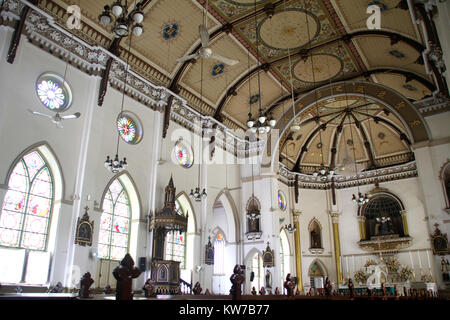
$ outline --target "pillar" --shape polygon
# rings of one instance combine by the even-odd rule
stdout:
[[[363,216],[359,216],[357,217],[359,226],[360,234],[360,239],[362,240],[366,240],[366,228],[365,224],[366,218]]]
[[[293,218],[295,230],[294,234],[295,254],[296,271],[297,281],[297,286],[299,291],[303,290],[302,272],[301,257],[301,249],[300,238],[299,217],[302,211],[292,210],[293,214]]]
[[[404,235],[407,236],[409,235],[407,223],[406,216],[406,210],[401,210],[400,212],[402,219],[403,228],[404,232]]]
[[[339,234],[339,217],[340,213],[336,212],[331,212],[330,214],[331,216],[333,229],[334,249],[336,268],[337,282],[338,284],[342,283],[343,277],[342,278],[341,261],[340,241]]]

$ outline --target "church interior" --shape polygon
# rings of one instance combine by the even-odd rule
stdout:
[[[316,297],[354,298],[359,297],[450,299],[450,249],[447,236],[450,231],[450,71],[450,0],[0,0],[0,184],[0,299],[53,296],[118,300],[155,299],[161,294],[172,299],[296,299]]]

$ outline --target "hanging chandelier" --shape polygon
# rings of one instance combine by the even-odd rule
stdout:
[[[143,33],[143,27],[142,23],[144,20],[144,14],[142,10],[143,2],[137,3],[135,9],[128,14],[128,1],[126,0],[124,5],[121,0],[116,0],[111,6],[107,5],[104,8],[103,12],[99,16],[100,23],[105,27],[108,26],[115,18],[115,22],[112,30],[116,38],[128,37],[131,28],[134,35],[139,36]]]
[[[111,172],[115,174],[119,173],[126,169],[128,165],[128,164],[125,157],[124,156],[123,160],[119,160],[119,150],[120,132],[118,131],[116,150],[116,154],[115,155],[114,160],[109,156],[106,157],[106,161],[104,163],[105,167]],[[129,64],[129,60],[130,54],[129,54],[127,58],[126,68],[125,72],[125,76],[123,92],[122,96],[121,111],[119,115],[123,115],[123,110],[124,104],[125,94],[127,83]],[[131,43],[132,37],[130,37],[129,51],[130,53],[131,48]]]
[[[322,163],[318,170],[316,170],[313,172],[313,176],[323,181],[325,181],[328,179],[330,179],[334,176],[335,170],[331,168],[326,168],[323,163]]]
[[[200,188],[196,186],[195,191],[192,189],[191,188],[190,197],[193,198],[196,202],[200,202],[201,201],[207,197],[206,189],[204,187],[203,190],[200,194]]]
[[[289,225],[284,226],[284,229],[290,233],[292,233],[296,231],[296,228],[294,224],[294,226],[291,224],[287,224]]]
[[[248,117],[247,125],[250,130],[253,134],[257,133],[258,134],[264,134],[269,133],[272,128],[276,125],[276,121],[273,117],[273,115],[270,111],[268,118],[262,111],[261,100],[260,71],[261,71],[259,57],[259,35],[257,31],[256,2],[255,0],[254,14],[255,20],[256,47],[257,72],[258,82],[258,92],[259,116],[256,120],[253,116],[251,109],[251,100],[250,103],[250,114],[249,112]],[[250,86],[250,78],[249,80],[249,88]]]

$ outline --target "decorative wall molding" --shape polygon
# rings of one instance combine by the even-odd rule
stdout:
[[[373,184],[378,180],[379,182],[383,182],[404,179],[418,176],[415,160],[408,163],[390,167],[361,172],[358,175],[358,180],[356,175],[348,176],[335,175],[334,179],[335,187],[336,189],[340,189],[354,187],[361,185]],[[322,182],[311,175],[291,172],[284,164],[280,163],[279,166],[279,179],[285,183],[291,183],[295,180],[295,176],[298,176],[298,182],[299,188],[310,189],[319,189],[326,190],[331,188],[331,181]]]
[[[442,96],[437,95],[432,97],[427,98],[417,101],[413,102],[413,104],[420,113],[424,116],[428,116],[443,112],[450,111],[450,99],[447,98]]]

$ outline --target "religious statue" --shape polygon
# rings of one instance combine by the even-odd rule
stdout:
[[[253,285],[252,289],[251,293],[253,294],[251,295],[256,295],[257,293],[255,288]]]
[[[242,292],[241,290],[241,286],[242,284],[245,280],[245,274],[244,276],[245,266],[243,265],[235,265],[234,270],[233,268],[233,273],[230,278],[230,280],[232,284],[232,286],[230,290],[230,294],[232,295],[232,300],[239,300],[241,297]]]
[[[266,295],[266,292],[264,287],[262,286],[259,292],[260,295]]]
[[[271,284],[272,286],[272,276],[269,270],[266,270],[265,281],[265,287],[269,289],[273,288],[272,287]]]
[[[290,273],[288,273],[286,277],[286,279],[283,284],[285,289],[286,289],[286,293],[289,297],[294,295],[295,282],[293,280]]]
[[[331,294],[332,288],[331,283],[328,277],[326,277],[325,285],[324,290],[325,288],[325,294],[328,298]]]
[[[63,289],[63,287],[61,282],[59,282],[54,286],[56,287],[54,287],[47,292],[49,293],[62,293]]]
[[[309,297],[310,296],[314,296],[314,289],[312,288],[311,287],[309,291],[308,292]]]
[[[349,278],[348,283],[349,293],[350,299],[353,299],[354,293],[354,286],[353,282],[351,278]]]
[[[299,290],[298,289],[297,287],[295,294],[295,296],[299,296],[301,294]]]
[[[441,263],[441,270],[443,277],[443,281],[450,281],[449,273],[450,267],[449,261],[443,257],[442,256]]]
[[[204,295],[211,295],[211,294],[208,288],[207,288]]]
[[[80,281],[80,285],[79,296],[81,298],[89,298],[89,289],[90,287],[94,282],[95,281],[91,278],[91,274],[88,272],[86,272],[83,276]]]
[[[200,295],[202,291],[202,290],[201,286],[199,282],[196,282],[192,291],[193,291],[194,295]]]
[[[105,295],[113,293],[112,292],[112,290],[110,285],[109,284],[104,288],[103,292]]]
[[[314,230],[312,230],[311,233],[311,247],[314,248],[321,248],[320,239],[320,234],[318,233]]]
[[[145,294],[145,297],[149,297],[153,296],[154,288],[152,284],[151,283],[151,279],[147,279],[143,287],[143,290]]]
[[[133,300],[132,285],[132,279],[137,277],[142,273],[138,268],[134,266],[134,261],[131,256],[131,255],[127,253],[120,263],[120,265],[114,269],[112,273],[114,277],[117,281],[116,292],[116,300]]]
[[[275,291],[275,295],[280,295],[280,292],[278,287],[276,287]]]

